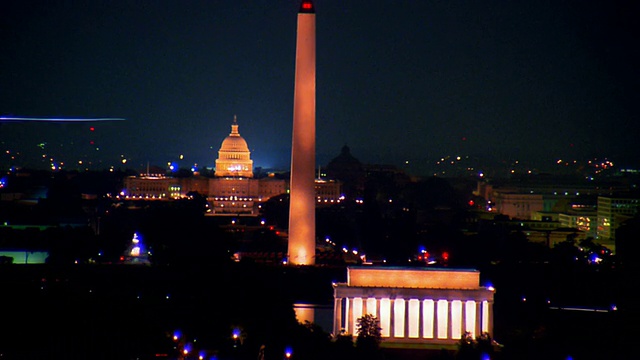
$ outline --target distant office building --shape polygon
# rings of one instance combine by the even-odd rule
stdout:
[[[333,180],[319,179],[315,179],[316,207],[328,206],[337,204],[341,203],[344,199],[344,195],[342,193],[342,186],[341,182]]]
[[[604,245],[611,249],[615,248],[615,231],[623,221],[631,218],[640,212],[640,198],[636,197],[610,196],[599,196],[597,203],[597,240]]]
[[[334,334],[346,333],[356,336],[358,319],[367,314],[375,316],[379,321],[382,338],[382,346],[416,348],[433,345],[444,346],[454,346],[461,338],[464,332],[470,332],[474,338],[486,332],[493,337],[493,314],[494,292],[493,288],[480,286],[480,273],[475,270],[430,268],[361,267],[348,267],[347,272],[347,282],[334,284]]]
[[[132,176],[124,179],[124,190],[120,195],[132,198],[149,199],[164,199],[179,198],[183,196],[182,188],[178,182],[180,180],[162,175],[155,175],[143,174],[140,176]]]
[[[574,228],[564,227],[559,226],[559,222],[525,222],[524,226],[520,228],[530,242],[543,244],[549,248],[553,248],[558,244],[563,242],[571,238],[577,241],[585,240],[585,236],[583,232]]]
[[[628,189],[624,184],[589,181],[573,177],[551,176],[530,176],[532,177],[495,180],[490,181],[485,179],[479,181],[474,194],[485,199],[493,211],[516,219],[525,220],[534,219],[537,213],[567,213],[573,211],[576,205],[595,205],[595,199],[599,196],[609,196],[613,193]]]
[[[575,204],[568,210],[559,214],[558,220],[561,227],[570,228],[574,228],[583,233],[585,238],[589,237],[595,239],[597,236],[597,213],[596,206],[577,204]]]
[[[527,220],[532,219],[533,213],[543,211],[544,207],[543,202],[543,196],[539,194],[512,193],[508,192],[501,192],[495,191],[494,196],[495,208],[498,213],[508,216],[513,219],[518,219]]]

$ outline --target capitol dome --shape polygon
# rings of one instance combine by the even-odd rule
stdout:
[[[234,118],[234,123],[232,126],[232,131],[223,141],[220,150],[221,151],[229,153],[242,152],[249,152],[248,146],[244,138],[240,136],[238,130],[238,126]]]
[[[231,133],[224,139],[218,152],[218,159],[216,159],[215,174],[216,177],[225,177],[229,176],[236,177],[253,177],[253,162],[250,158],[250,153],[246,140],[239,135],[238,128],[237,119],[234,115],[234,121],[231,127]]]

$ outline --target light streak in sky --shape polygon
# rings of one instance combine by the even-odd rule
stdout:
[[[46,118],[24,117],[0,117],[0,122],[62,122],[88,122],[111,121],[124,121],[124,118]]]

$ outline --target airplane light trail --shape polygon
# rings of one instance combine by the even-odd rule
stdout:
[[[124,121],[124,118],[44,118],[22,117],[0,117],[0,122],[55,122],[53,123],[61,122],[88,122],[111,121]]]

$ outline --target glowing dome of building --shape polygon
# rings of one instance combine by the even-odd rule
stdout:
[[[231,126],[231,133],[224,139],[218,152],[218,158],[215,163],[215,176],[220,177],[253,177],[253,162],[250,158],[250,152],[245,139],[241,137],[238,131],[237,117],[234,115],[234,120]]]

